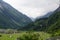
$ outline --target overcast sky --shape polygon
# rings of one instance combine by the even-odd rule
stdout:
[[[55,10],[57,7],[58,9],[59,4],[59,0],[3,0],[13,6],[14,8],[23,13],[30,17],[35,18],[39,16],[45,15],[47,12]]]

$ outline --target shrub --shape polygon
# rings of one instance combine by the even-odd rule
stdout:
[[[27,34],[24,34],[20,37],[16,39],[18,40],[39,40],[39,35],[40,37],[39,33],[25,33]]]
[[[1,38],[3,36],[1,35],[0,35]]]

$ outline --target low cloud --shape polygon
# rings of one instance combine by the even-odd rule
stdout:
[[[3,0],[8,3],[18,10],[19,11],[23,13],[24,14],[25,14],[30,17],[35,18],[39,16],[45,15],[47,12],[55,10],[59,5],[59,0]]]

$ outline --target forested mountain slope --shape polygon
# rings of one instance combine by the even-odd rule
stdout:
[[[49,17],[45,17],[38,19],[33,23],[30,24],[23,28],[23,29],[27,30],[31,30],[40,31],[52,32],[56,32],[60,30],[60,5]]]
[[[4,0],[0,0],[0,28],[13,28],[17,29],[23,27],[32,22],[32,20],[30,18],[18,11],[14,8],[8,4],[3,1]]]

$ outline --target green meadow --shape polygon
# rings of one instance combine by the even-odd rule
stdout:
[[[29,36],[30,38],[30,40],[32,40],[32,38],[36,39],[35,38],[38,40],[45,40],[51,36],[50,34],[43,32],[21,32],[21,33],[9,34],[1,34],[0,32],[0,40],[17,40],[17,38],[22,38],[18,40],[28,40],[28,38]],[[27,37],[27,38],[27,39],[23,39],[25,38]],[[37,36],[38,34],[40,36]],[[32,34],[33,36],[31,36]],[[24,35],[25,35],[25,36],[24,37]],[[35,35],[34,35],[34,34],[35,34]],[[36,34],[37,34],[37,35],[36,35]],[[28,35],[28,36],[27,36],[27,35]]]

